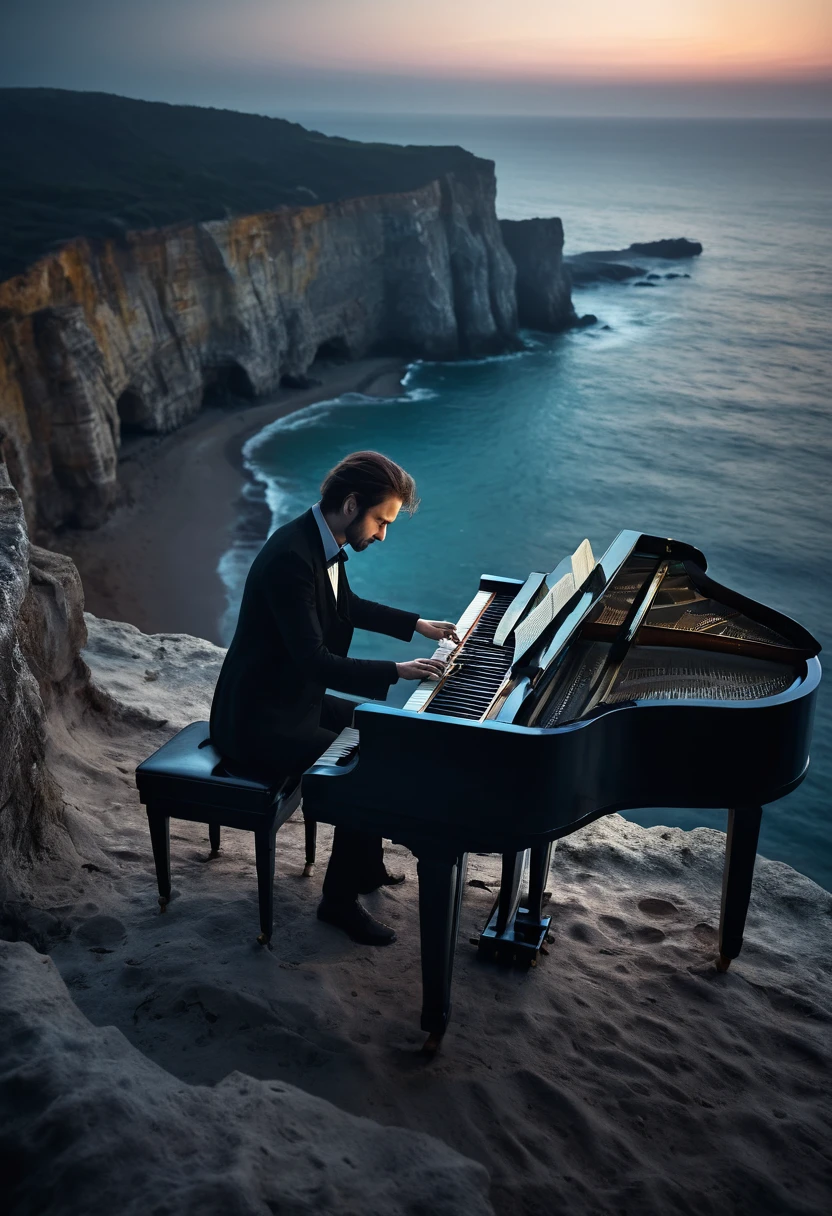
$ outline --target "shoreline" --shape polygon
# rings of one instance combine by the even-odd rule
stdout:
[[[308,406],[354,391],[382,397],[399,395],[407,364],[402,358],[378,357],[345,364],[311,367],[308,372],[322,383],[305,390],[284,389],[264,400],[231,410],[218,406],[207,407],[186,425],[166,435],[149,435],[130,440],[121,449],[119,464],[121,502],[98,529],[64,529],[50,536],[45,547],[69,555],[78,567],[84,590],[85,608],[98,617],[127,622],[147,633],[184,633],[220,644],[219,625],[226,603],[226,591],[217,570],[221,556],[231,547],[234,528],[242,513],[241,499],[246,474],[241,450],[247,439],[270,423]]]

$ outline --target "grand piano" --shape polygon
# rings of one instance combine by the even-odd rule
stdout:
[[[793,791],[806,775],[815,699],[821,673],[818,642],[796,622],[711,580],[704,555],[688,543],[622,530],[598,562],[586,540],[550,574],[533,573],[524,581],[487,575],[456,627],[461,644],[441,643],[435,655],[447,661],[442,678],[421,683],[402,709],[369,703],[357,706],[354,721],[303,776],[304,814],[318,820],[370,830],[408,847],[418,859],[425,1051],[436,1051],[450,1019],[452,973],[467,855],[470,851],[503,855],[499,897],[478,941],[481,955],[535,964],[548,934],[543,895],[555,841],[608,813],[641,807],[723,808],[728,814],[717,967],[724,971],[741,950],[763,806]]]

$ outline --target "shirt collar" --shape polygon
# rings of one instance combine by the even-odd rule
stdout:
[[[338,543],[324,517],[320,507],[320,503],[316,503],[312,508],[312,512],[319,530],[323,546],[324,556],[328,564],[341,553],[341,547]]]

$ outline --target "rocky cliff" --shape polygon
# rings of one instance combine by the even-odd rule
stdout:
[[[576,320],[571,298],[571,281],[569,272],[563,261],[564,232],[560,218],[534,218],[520,221],[500,220],[500,227],[504,243],[516,267],[516,297],[519,323],[530,328],[550,332],[557,332],[570,327]]]
[[[489,352],[513,344],[517,321],[514,290],[515,268],[503,245],[494,207],[496,185],[492,164],[471,158],[471,165],[415,190],[127,234],[122,240],[75,240],[0,286],[0,428],[12,482],[19,490],[29,524],[49,530],[68,522],[92,527],[116,496],[117,454],[123,430],[166,431],[194,416],[207,395],[219,389],[245,397],[274,390],[283,376],[300,376],[319,353],[353,357],[384,349],[433,358]]]
[[[2,897],[5,874],[27,863],[45,843],[50,829],[60,811],[60,794],[45,765],[46,743],[44,703],[35,678],[25,658],[24,648],[32,650],[33,664],[41,673],[45,696],[51,691],[48,630],[39,636],[31,621],[47,610],[34,588],[30,588],[29,562],[30,548],[19,498],[10,485],[5,467],[0,459],[0,893]],[[81,604],[79,596],[78,615],[80,619]],[[69,629],[62,634],[69,640]]]

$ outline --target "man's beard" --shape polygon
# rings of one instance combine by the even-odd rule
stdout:
[[[365,550],[372,541],[372,538],[363,538],[361,526],[364,518],[364,512],[355,520],[345,528],[345,541],[352,547],[355,552],[359,552]]]

